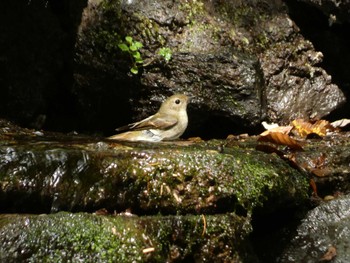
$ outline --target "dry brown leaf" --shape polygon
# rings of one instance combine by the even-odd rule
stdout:
[[[200,137],[191,137],[187,139],[188,141],[195,142],[203,142],[203,139]]]
[[[314,133],[322,137],[326,135],[328,129],[329,130],[333,130],[333,128],[328,121],[324,120],[317,120],[313,125],[313,133]]]
[[[155,251],[155,248],[153,247],[148,247],[150,248],[146,248],[141,251],[145,254],[147,254]]]
[[[326,201],[331,201],[335,199],[336,198],[332,195],[328,195],[324,196],[323,200]]]
[[[206,232],[207,226],[207,224],[205,216],[202,214],[203,226],[202,236],[204,236]]]
[[[325,136],[327,132],[327,130],[334,130],[334,129],[328,121],[324,120],[319,120],[313,123],[308,122],[302,119],[297,119],[291,122],[297,132],[301,137],[306,137],[310,134],[316,134],[321,137]]]
[[[265,135],[260,135],[258,141],[262,141],[269,142],[280,145],[284,145],[289,147],[294,150],[303,150],[303,149],[300,143],[295,140],[288,135],[280,132],[269,132]]]
[[[276,132],[284,134],[289,134],[290,132],[293,128],[293,126],[280,126],[278,127],[272,128],[268,130],[267,130],[260,134],[260,135],[264,136],[270,133],[274,133]]]
[[[262,125],[265,129],[265,130],[269,130],[274,128],[279,127],[279,125],[275,123],[268,123],[265,121],[264,121],[261,123]]]
[[[320,260],[321,262],[324,261],[331,261],[335,256],[336,258],[337,252],[337,251],[335,247],[334,246],[330,246],[325,254],[324,254]]]
[[[108,215],[109,213],[107,209],[106,208],[102,208],[96,211],[95,212],[96,215]]]
[[[335,121],[330,124],[335,128],[341,128],[346,126],[350,124],[350,119],[340,119],[342,120]]]
[[[292,124],[295,128],[295,129],[299,135],[299,136],[304,137],[311,133],[312,128],[312,124],[301,119],[297,119],[293,121],[292,120]]]
[[[311,172],[318,177],[323,177],[327,176],[331,174],[331,170],[327,168],[313,168],[315,169],[310,169]]]
[[[312,161],[314,165],[314,167],[319,168],[323,167],[326,163],[327,159],[326,157],[327,157],[325,153],[321,153],[321,155],[314,159]]]
[[[247,133],[243,133],[245,134],[233,135],[234,134],[230,134],[225,138],[228,140],[237,140],[249,138],[249,134]]]

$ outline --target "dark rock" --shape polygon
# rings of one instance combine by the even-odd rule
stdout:
[[[278,262],[332,262],[336,263],[344,262],[348,262],[350,255],[349,246],[350,212],[350,201],[349,196],[345,196],[345,197],[325,203],[311,211],[309,213],[297,230],[297,235],[294,237],[290,246],[283,254]],[[332,257],[322,260],[330,248],[336,251],[335,255]]]
[[[314,181],[317,185],[318,191],[320,196],[331,195],[337,194],[336,192],[350,193],[350,171],[349,167],[350,157],[350,133],[344,133],[342,134],[337,134],[323,138],[322,140],[318,139],[309,140],[307,144],[304,147],[305,152],[298,152],[295,156],[295,161],[298,166],[308,170],[313,176]]]
[[[234,125],[236,132],[256,126],[266,117],[272,121],[287,122],[297,117],[307,118],[319,118],[325,116],[344,102],[344,95],[331,81],[331,77],[322,69],[316,66],[322,61],[322,54],[314,50],[313,46],[298,33],[298,29],[289,18],[282,2],[247,3],[195,2],[175,4],[171,1],[144,1],[141,6],[138,2],[114,1],[107,3],[99,1],[92,2],[85,12],[78,35],[76,65],[76,92],[81,99],[82,111],[89,114],[91,105],[108,104],[114,97],[120,106],[109,120],[110,125],[115,119],[115,127],[127,123],[126,116],[116,116],[118,112],[132,112],[134,116],[133,120],[139,120],[155,112],[157,106],[150,105],[151,101],[161,101],[170,94],[177,92],[188,93],[194,97],[193,103],[189,108],[191,120],[188,134],[208,136],[219,133],[215,126],[220,126],[222,136],[227,135]],[[140,51],[145,66],[139,66],[139,75],[125,74],[134,64],[132,56],[121,52],[117,44],[125,42],[125,36],[130,36],[144,45]],[[163,48],[169,48],[172,58],[167,62],[158,52]],[[84,99],[85,94],[91,92],[99,94],[100,99]],[[113,80],[109,84],[101,79]]]
[[[268,115],[271,119],[280,123],[288,123],[292,120],[299,118],[310,119],[318,119],[329,114],[333,110],[345,102],[345,98],[343,94],[332,81],[331,77],[322,68],[315,66],[322,61],[323,57],[322,52],[316,52],[311,42],[307,41],[298,34],[299,29],[295,25],[287,16],[282,14],[274,16],[272,21],[269,21],[266,27],[270,26],[279,25],[277,32],[269,32],[272,36],[268,38],[270,43],[269,47],[260,55],[260,60],[266,84],[266,93],[267,99]]]
[[[348,62],[350,59],[349,46],[350,44],[348,36],[350,32],[349,22],[340,19],[336,12],[331,12],[334,16],[329,13],[324,13],[314,5],[326,5],[332,1],[286,1],[288,8],[288,12],[292,20],[297,24],[300,29],[300,33],[314,45],[316,50],[322,52],[323,56],[322,63],[319,65],[328,72],[332,77],[332,82],[337,84],[349,101],[350,93],[350,70],[348,66]],[[350,111],[350,104],[346,103],[333,112],[328,118],[335,120],[346,117]],[[347,9],[343,7],[346,1],[335,1],[339,4],[337,8],[343,8],[342,13],[346,13],[345,19],[348,20],[349,18]]]
[[[112,134],[115,127],[140,119],[154,113],[163,99],[175,92],[186,92],[195,97],[189,108],[190,124],[186,136],[224,137],[233,132],[238,133],[257,128],[262,119],[281,122],[287,122],[295,117],[316,118],[324,116],[344,102],[344,97],[319,64],[322,60],[321,54],[314,51],[314,47],[299,34],[298,29],[288,17],[286,6],[280,1],[247,1],[243,2],[221,1],[192,1],[176,4],[171,1],[116,1],[91,0],[83,11],[87,1],[24,1],[5,3],[2,11],[0,27],[3,37],[0,43],[2,49],[1,64],[3,68],[0,80],[3,91],[0,97],[0,114],[25,126],[65,131],[77,130]],[[124,42],[127,35],[133,37],[133,41],[139,41],[144,45],[140,50],[142,63],[136,64],[133,55],[121,51],[118,45]],[[135,76],[129,72],[135,65],[139,73]],[[169,56],[166,60],[164,53]]]

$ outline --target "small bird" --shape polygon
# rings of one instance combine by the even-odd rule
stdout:
[[[186,129],[188,124],[187,105],[189,101],[189,97],[183,94],[175,94],[163,102],[157,113],[145,119],[116,129],[116,131],[126,131],[126,132],[111,136],[109,139],[127,141],[140,141],[157,142],[165,140],[174,140],[179,138],[183,134]]]

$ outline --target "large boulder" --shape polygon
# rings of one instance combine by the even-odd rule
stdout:
[[[238,132],[248,128],[256,127],[263,119],[285,123],[295,118],[320,118],[330,113],[345,101],[345,97],[324,70],[317,66],[322,60],[322,53],[316,52],[312,44],[299,34],[299,29],[287,15],[285,5],[280,1],[258,3],[254,1],[236,3],[231,2],[193,1],[182,3],[175,3],[171,1],[124,1],[107,1],[90,1],[84,12],[76,46],[75,75],[75,91],[81,99],[82,110],[91,117],[89,109],[93,104],[98,110],[103,103],[107,108],[111,100],[117,101],[118,105],[109,119],[109,125],[114,126],[124,124],[126,119],[131,117],[119,116],[118,112],[133,113],[133,120],[140,119],[154,112],[158,108],[149,102],[161,101],[170,94],[177,92],[188,93],[194,97],[189,109],[192,117],[189,128],[189,134],[205,135],[213,134],[222,136],[234,128]],[[137,55],[124,47],[137,42],[143,43]],[[98,99],[84,96],[92,93],[97,94]],[[142,58],[143,64],[136,61],[139,54]],[[138,73],[134,75],[129,71],[136,68]],[[120,45],[124,45],[123,52]]]

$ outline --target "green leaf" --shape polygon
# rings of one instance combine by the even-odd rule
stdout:
[[[158,52],[159,55],[163,56],[166,61],[169,61],[171,59],[172,55],[171,49],[170,48],[166,48],[165,47],[161,48]]]
[[[126,36],[125,39],[130,45],[133,41],[132,37],[130,36]]]
[[[133,56],[135,59],[136,60],[141,59],[141,55],[140,52],[136,51],[137,52],[133,52]]]
[[[138,74],[138,67],[136,66],[134,66],[130,69],[131,73],[136,74]]]
[[[143,64],[143,60],[141,59],[134,61],[138,64]]]
[[[129,51],[129,48],[126,44],[122,43],[120,44],[118,44],[118,46],[121,50],[125,52]]]
[[[130,50],[133,51],[137,51],[137,48],[134,43],[130,46]]]
[[[139,49],[143,47],[143,44],[140,42],[136,41],[135,43],[134,41],[134,45],[138,48],[136,49]]]
[[[166,53],[164,57],[166,61],[169,61],[171,59],[172,55],[171,53],[167,53],[167,55]]]

